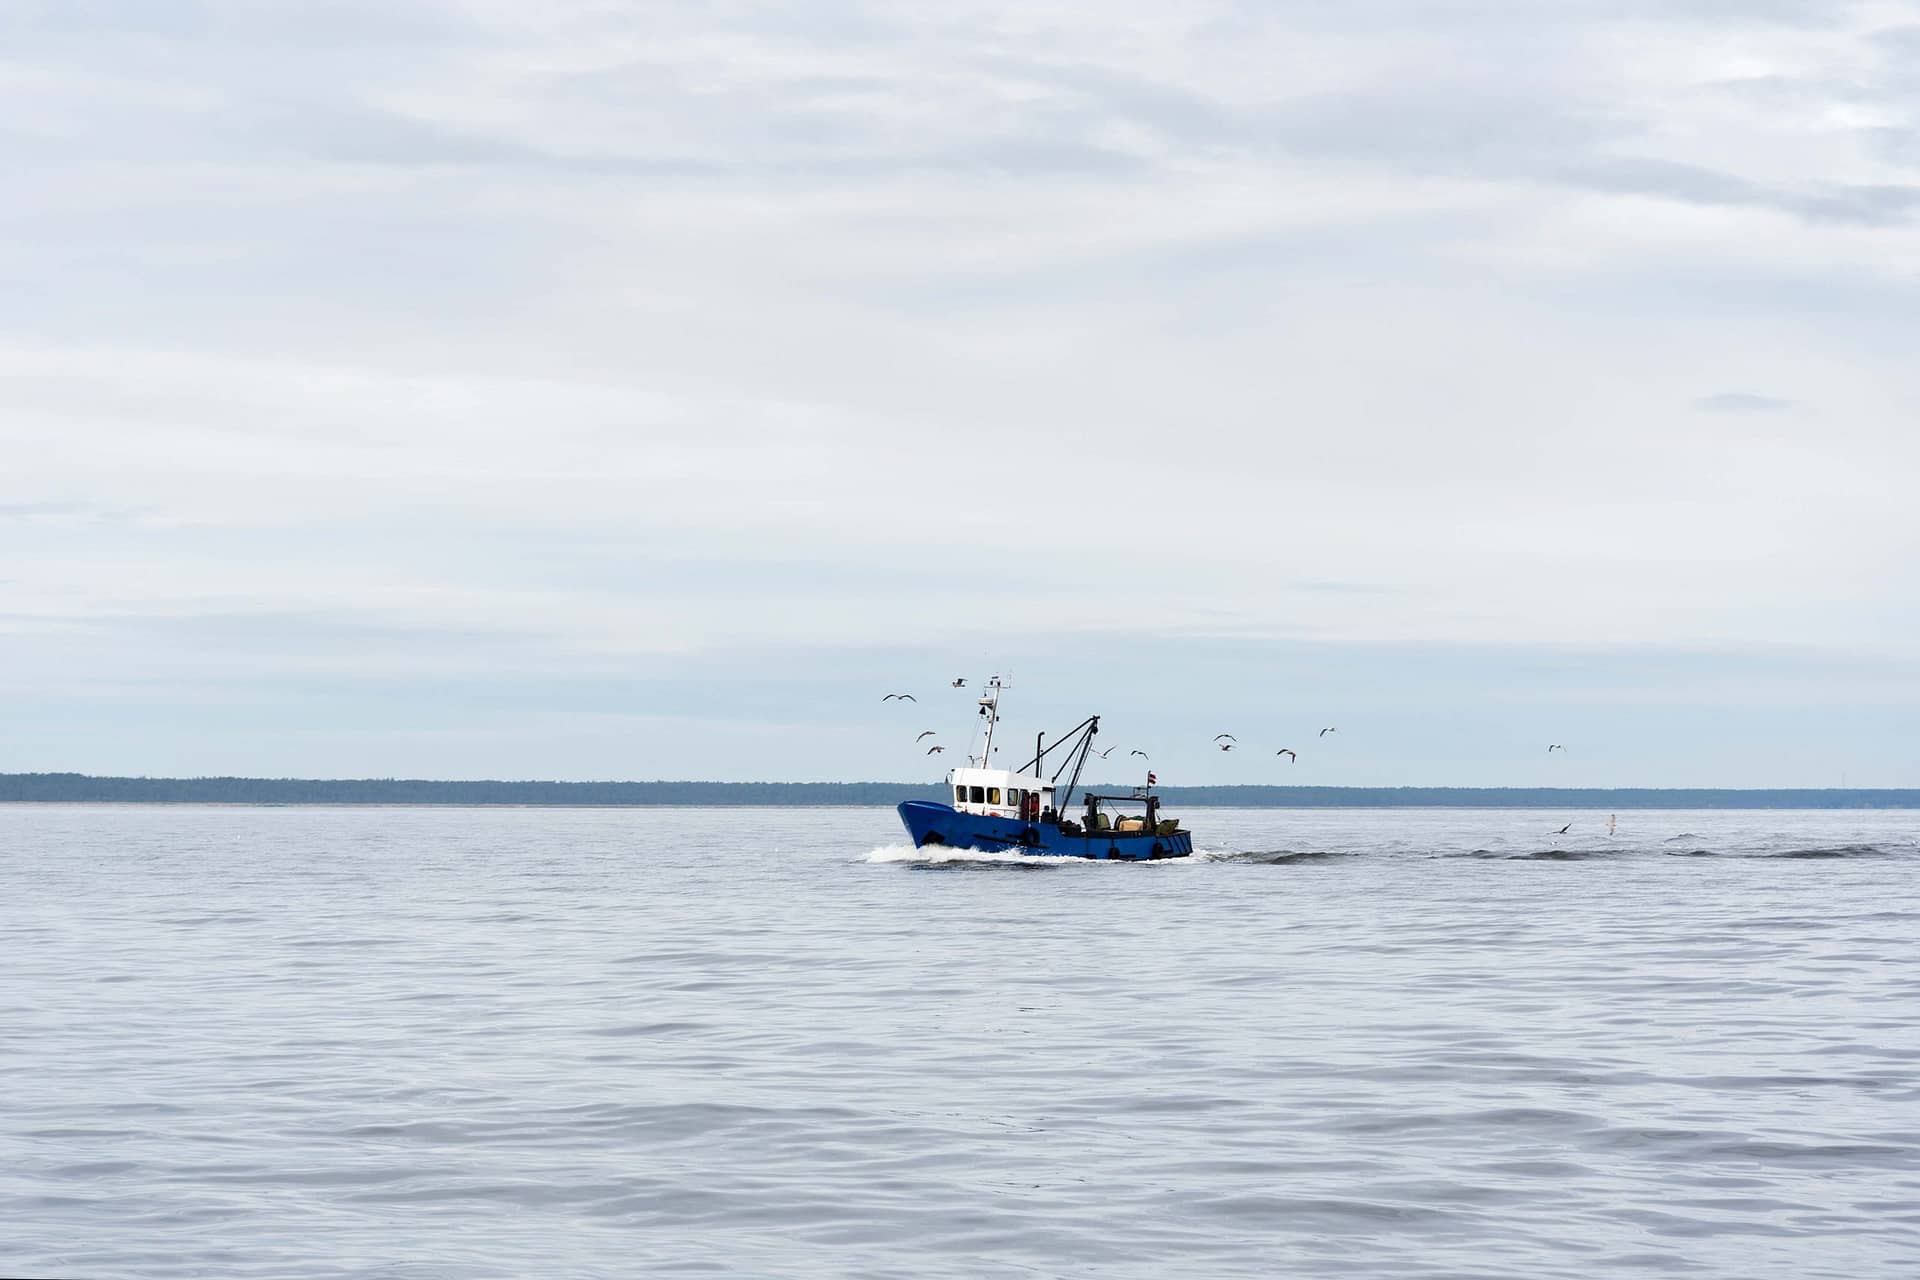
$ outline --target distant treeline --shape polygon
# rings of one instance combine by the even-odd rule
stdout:
[[[600,806],[890,806],[904,799],[944,799],[947,793],[942,786],[877,782],[825,783],[666,781],[635,782],[443,781],[408,779],[315,779],[98,777],[71,773],[0,774],[0,802],[218,803],[284,805],[313,804]],[[1156,789],[1168,805],[1294,808],[1377,807],[1487,807],[1569,809],[1774,809],[1781,808],[1856,809],[1920,808],[1920,789],[1653,789],[1258,786],[1177,786]],[[1093,784],[1094,791],[1126,794],[1125,784]]]

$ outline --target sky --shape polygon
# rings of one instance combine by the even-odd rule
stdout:
[[[1103,744],[1148,751],[1163,782],[1423,785],[1916,786],[1920,763],[1920,3],[1777,0],[1302,0],[1256,3],[659,4],[520,0],[11,0],[0,23],[0,771],[337,776],[932,780],[967,747],[972,703],[950,680],[1010,674],[1003,732],[1024,742],[1099,712]]]

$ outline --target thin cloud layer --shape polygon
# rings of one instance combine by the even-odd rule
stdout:
[[[1705,411],[1720,413],[1766,413],[1782,411],[1793,407],[1791,401],[1775,397],[1744,392],[1724,392],[1703,397],[1695,402],[1696,407]]]
[[[0,767],[168,768],[168,743],[205,768],[252,767],[235,729],[196,724],[197,700],[327,698],[329,729],[274,734],[272,772],[364,772],[363,754],[404,727],[470,769],[539,775],[560,740],[475,729],[445,680],[495,674],[501,699],[531,716],[557,685],[691,681],[710,695],[611,773],[684,773],[678,752],[765,772],[813,739],[738,679],[775,661],[792,681],[841,681],[875,651],[989,665],[1070,644],[1106,674],[1137,644],[1175,663],[1250,642],[1382,654],[1582,652],[1643,694],[1648,654],[1817,655],[1818,685],[1852,698],[1847,664],[1911,662],[1920,530],[1898,477],[1911,471],[1920,301],[1920,87],[1908,4],[1208,5],[667,8],[471,3],[138,5],[101,1],[13,6],[0,59],[0,152],[16,194],[0,210],[0,549],[0,697],[44,729],[77,699],[175,700],[168,730],[116,733],[105,711],[50,760],[23,734]],[[832,773],[899,772],[850,711]],[[1769,700],[1763,675],[1714,688],[1744,715],[1808,696]],[[1733,782],[1729,740],[1709,734],[1690,782]],[[1449,715],[1508,725],[1517,712],[1462,695]],[[1504,782],[1494,761],[1425,781]],[[1231,706],[1237,684],[1182,694]]]

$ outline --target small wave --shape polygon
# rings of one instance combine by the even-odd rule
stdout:
[[[1467,858],[1481,860],[1527,861],[1575,861],[1629,857],[1635,850],[1612,846],[1599,848],[1551,848],[1518,852],[1507,852],[1495,849],[1482,848],[1442,853],[1434,856],[1446,858]]]
[[[1329,862],[1356,856],[1352,852],[1324,850],[1276,850],[1264,851],[1211,852],[1200,855],[1201,860],[1212,862],[1228,862],[1259,865],[1290,865]]]
[[[1831,859],[1865,857],[1888,857],[1891,851],[1879,845],[1867,844],[1849,844],[1845,845],[1788,850],[1759,855],[1765,857],[1787,859]]]
[[[584,1034],[596,1036],[617,1038],[665,1036],[708,1030],[707,1024],[694,1021],[664,1021],[650,1024],[624,1024],[584,1029]]]

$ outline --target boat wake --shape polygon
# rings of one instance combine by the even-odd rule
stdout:
[[[1853,844],[1827,847],[1773,849],[1737,846],[1719,849],[1698,847],[1676,849],[1622,845],[1560,847],[1512,851],[1478,848],[1467,852],[1443,854],[1438,856],[1511,861],[1570,862],[1593,861],[1623,861],[1650,858],[1786,859],[1828,859],[1898,857],[1904,850],[1889,845]]]
[[[1041,856],[1008,852],[990,852],[953,847],[900,845],[877,848],[865,855],[863,861],[873,864],[894,864],[916,869],[985,869],[1012,868],[1025,871],[1055,869],[1065,867],[1164,867],[1213,860],[1199,852],[1189,857],[1149,860],[1095,859],[1067,856]],[[1222,854],[1221,858],[1234,859],[1240,855]]]
[[[916,868],[927,868],[1010,867],[1025,870],[1041,869],[1062,864],[1086,864],[1089,860],[1061,857],[1037,857],[1009,852],[993,852],[941,846],[916,847],[910,844],[875,848],[863,858],[866,863],[898,864]]]
[[[1789,859],[1831,859],[1894,856],[1897,850],[1886,846],[1871,844],[1849,844],[1833,846],[1792,849],[1766,854],[1760,856]]]
[[[1041,857],[1013,852],[989,852],[960,848],[903,844],[874,848],[863,857],[866,863],[906,865],[915,868],[985,868],[1008,867],[1031,870],[1078,866],[1127,865],[1171,866],[1204,864],[1299,866],[1338,864],[1380,855],[1380,851],[1307,849],[1196,849],[1191,856],[1143,863],[1115,862],[1068,857]],[[1823,860],[1889,858],[1914,854],[1920,845],[1856,843],[1826,846],[1775,848],[1736,847],[1720,849],[1694,847],[1679,849],[1652,846],[1610,845],[1506,849],[1481,847],[1454,851],[1439,850],[1423,854],[1397,851],[1397,856],[1531,862],[1620,862],[1651,858],[1695,858]]]
[[[1337,861],[1360,855],[1349,851],[1315,850],[1283,850],[1264,851],[1228,851],[1222,850],[1196,851],[1194,861],[1265,865],[1295,865]]]

